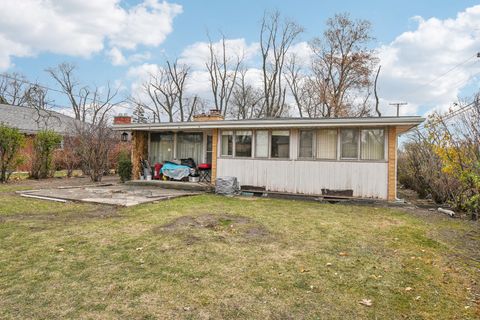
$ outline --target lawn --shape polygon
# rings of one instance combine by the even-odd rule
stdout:
[[[0,319],[16,318],[161,319],[171,318],[188,319],[478,319],[480,315],[476,297],[480,264],[461,251],[458,243],[464,234],[474,235],[469,240],[478,242],[478,224],[445,218],[431,219],[396,209],[297,201],[250,198],[231,198],[209,195],[190,197],[121,209],[105,206],[70,203],[65,204],[22,198],[14,194],[15,186],[0,186]]]

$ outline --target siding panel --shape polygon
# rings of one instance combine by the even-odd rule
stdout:
[[[270,191],[298,193],[312,195],[320,195],[322,188],[335,189],[352,189],[355,197],[363,197],[387,199],[388,164],[384,162],[362,162],[328,161],[275,160],[231,159],[218,159],[218,176],[233,176],[237,177],[241,185],[249,185],[263,187]]]

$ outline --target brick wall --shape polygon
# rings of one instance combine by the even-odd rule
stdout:
[[[387,201],[396,201],[397,177],[396,167],[397,145],[397,127],[389,127],[388,132],[388,192]]]

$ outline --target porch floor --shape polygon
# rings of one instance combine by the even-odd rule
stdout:
[[[214,188],[210,183],[202,182],[175,181],[153,180],[133,180],[125,182],[126,185],[141,186],[160,187],[158,188],[169,189],[186,190],[193,191],[210,191]]]

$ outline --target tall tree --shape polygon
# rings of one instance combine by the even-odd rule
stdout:
[[[252,85],[247,83],[246,76],[247,72],[247,68],[242,68],[239,72],[237,81],[233,90],[232,97],[232,105],[229,109],[228,115],[229,115],[235,119],[247,119],[259,117],[261,110],[261,106],[263,98],[261,90],[257,89]]]
[[[133,99],[136,104],[140,104],[148,111],[152,113],[153,118],[153,122],[161,122],[162,117],[166,116],[169,122],[178,121],[190,121],[200,104],[200,99],[196,96],[189,96],[186,92],[186,85],[190,72],[190,68],[184,64],[179,64],[177,60],[172,61],[167,61],[164,67],[160,68],[154,73],[150,74],[149,80],[143,84],[142,88],[147,97],[148,103],[138,98]]]
[[[327,28],[322,38],[316,38],[309,43],[314,55],[312,67],[318,91],[323,95],[322,99],[326,109],[326,117],[355,116],[364,115],[369,112],[368,98],[370,94],[370,88],[372,84],[372,73],[377,62],[374,50],[367,47],[373,39],[371,35],[371,23],[366,20],[352,20],[348,14],[338,14],[327,20]]]
[[[263,115],[267,117],[280,117],[285,110],[286,106],[285,102],[287,87],[284,81],[284,69],[288,52],[299,36],[303,32],[303,28],[294,22],[289,20],[283,19],[278,11],[271,13],[265,13],[262,21],[260,35],[260,42],[263,82],[263,94],[264,96],[262,110]]]
[[[212,93],[215,107],[222,115],[226,116],[229,105],[229,102],[237,80],[238,73],[244,58],[244,52],[238,53],[233,56],[228,56],[226,39],[223,34],[218,47],[210,38],[209,41],[209,60],[205,63],[209,74]]]

